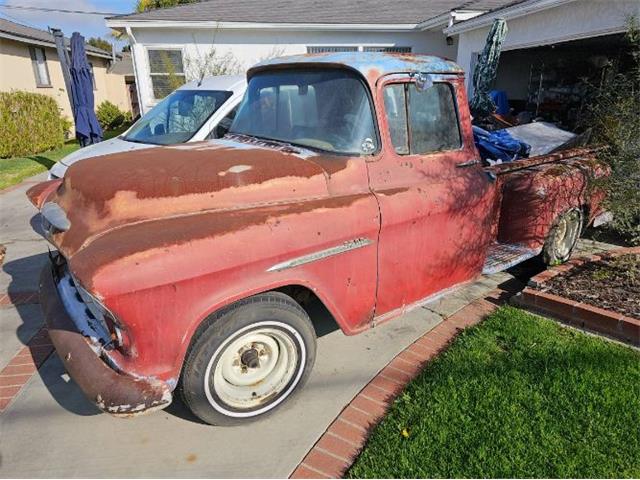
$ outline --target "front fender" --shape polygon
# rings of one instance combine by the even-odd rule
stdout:
[[[71,258],[70,267],[78,279],[89,279],[85,285],[124,323],[135,347],[132,354],[120,360],[126,369],[145,376],[152,375],[164,380],[176,380],[192,335],[200,324],[212,313],[242,298],[289,285],[301,285],[313,291],[327,307],[345,333],[353,333],[364,328],[371,318],[375,302],[377,243],[379,219],[375,198],[360,194],[336,199],[319,199],[300,204],[270,206],[259,210],[216,212],[131,225],[98,238]],[[329,251],[357,239],[364,240],[352,248],[316,258],[313,254]],[[273,267],[301,257],[315,260],[281,269]],[[142,251],[135,244],[146,246]]]

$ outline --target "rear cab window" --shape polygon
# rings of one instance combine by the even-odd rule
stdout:
[[[424,89],[417,88],[415,83],[407,83],[390,84],[384,87],[383,94],[386,115],[392,144],[396,153],[400,155],[414,154],[419,155],[460,149],[462,145],[462,141],[453,87],[445,82],[434,83],[431,87]]]

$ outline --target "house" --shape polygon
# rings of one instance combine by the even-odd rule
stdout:
[[[106,25],[127,34],[130,40],[141,108],[144,113],[171,90],[169,76],[185,79],[197,78],[202,73],[202,65],[211,59],[210,52],[215,48],[215,60],[220,64],[231,65],[243,70],[261,60],[279,55],[333,51],[381,51],[401,53],[428,53],[455,59],[457,50],[455,38],[447,38],[442,32],[451,22],[465,19],[509,3],[512,0],[362,0],[347,2],[340,0],[279,0],[275,2],[264,0],[210,0],[192,4],[108,18]]]
[[[218,63],[234,61],[241,70],[265,58],[281,55],[330,51],[381,51],[401,53],[428,53],[454,59],[468,72],[472,71],[494,18],[507,19],[509,31],[503,48],[496,88],[505,91],[515,111],[527,111],[534,117],[545,112],[551,117],[560,113],[559,123],[568,123],[581,103],[579,77],[599,75],[620,55],[627,18],[635,13],[640,19],[640,0],[397,0],[392,2],[377,0],[342,1],[280,0],[274,2],[266,0],[206,0],[176,7],[108,18],[107,25],[127,34],[130,40],[141,108],[145,112],[170,91],[169,75],[184,79],[198,78],[199,69],[213,49]]]
[[[135,74],[134,72],[132,56],[130,52],[125,51],[120,54],[121,56],[120,60],[115,62],[112,67],[110,73],[124,76],[125,84],[126,85],[130,104],[130,108],[133,118],[140,116],[140,111],[136,85]]]
[[[20,90],[52,96],[59,106],[63,115],[73,121],[72,113],[57,52],[53,35],[48,32],[23,25],[0,18],[0,82],[0,91]],[[87,44],[85,48],[93,72],[95,104],[99,105],[102,101],[107,100],[117,105],[121,110],[131,111],[131,103],[125,83],[125,75],[112,72],[114,61],[112,54]],[[65,38],[65,43],[69,45],[69,40]]]

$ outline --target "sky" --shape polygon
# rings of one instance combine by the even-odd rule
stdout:
[[[105,26],[104,17],[110,15],[94,15],[36,11],[6,8],[2,5],[13,6],[11,5],[43,8],[112,13],[116,14],[133,12],[136,0],[8,0],[0,0],[0,17],[29,26],[46,30],[50,27],[61,28],[66,36],[70,37],[74,31],[80,32],[86,39],[98,36],[113,41],[109,36],[110,29]]]

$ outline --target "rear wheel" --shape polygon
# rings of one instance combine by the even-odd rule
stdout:
[[[241,301],[213,316],[200,331],[194,340],[186,359],[181,381],[181,390],[184,401],[194,414],[207,423],[218,425],[231,425],[255,420],[264,416],[289,399],[307,380],[315,359],[315,333],[308,315],[291,297],[278,292],[268,292]]]
[[[544,262],[548,265],[556,265],[564,263],[569,259],[582,230],[582,212],[578,209],[572,209],[565,212],[558,217],[554,223],[548,235],[543,248],[543,256]]]

